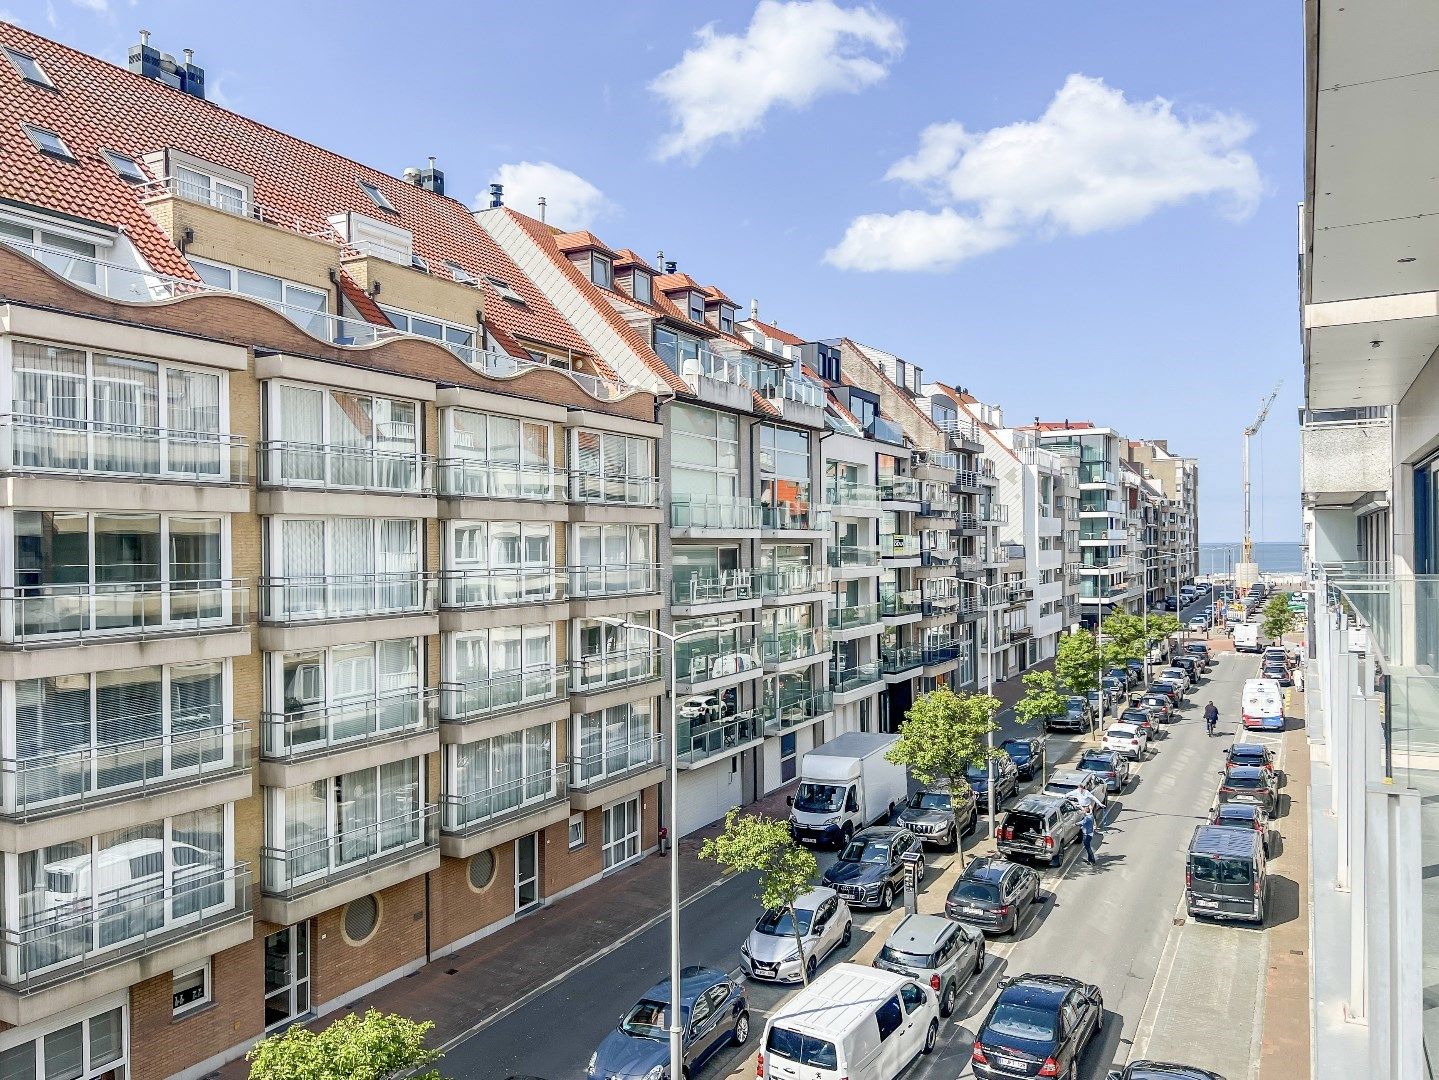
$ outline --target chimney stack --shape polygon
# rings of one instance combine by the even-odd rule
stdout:
[[[752,298],[750,302],[750,314],[749,316],[751,320],[758,320],[759,314],[759,306],[757,298]]]
[[[436,156],[428,156],[428,168],[419,171],[419,179],[418,186],[440,195],[445,194],[444,175],[436,166]]]
[[[539,218],[542,223],[546,223],[547,211],[547,201],[545,196],[541,195],[538,199]]]
[[[503,185],[496,183],[489,184],[490,204],[490,208],[498,208],[503,206]]]

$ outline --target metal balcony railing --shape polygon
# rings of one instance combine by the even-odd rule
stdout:
[[[554,767],[464,793],[446,793],[440,797],[440,831],[450,835],[471,835],[511,820],[527,816],[568,797],[569,763],[565,762]],[[452,774],[446,777],[448,783],[454,779]]]
[[[259,482],[261,487],[331,489],[392,494],[434,494],[434,460],[431,456],[411,451],[388,451],[365,447],[345,447],[320,444],[273,440],[261,443],[259,453]]]
[[[261,584],[261,619],[270,623],[290,623],[361,618],[381,614],[425,613],[435,611],[435,575],[416,571],[265,578]]]
[[[262,846],[262,886],[265,894],[287,898],[300,896],[359,875],[379,866],[409,857],[437,844],[436,826],[439,808],[434,804],[427,804],[381,820],[361,823],[331,834],[302,838],[306,834],[297,828],[295,842],[282,847]]]
[[[678,760],[683,763],[693,766],[705,761],[728,753],[760,738],[763,732],[759,710],[748,710],[723,719],[704,716],[686,717],[680,716],[676,721]]]
[[[0,415],[0,470],[6,473],[53,472],[84,478],[118,478],[201,484],[245,484],[250,478],[249,444],[242,438],[224,433],[172,430],[155,425],[141,426],[18,414]]]
[[[840,606],[833,607],[829,614],[828,623],[830,631],[847,630],[865,626],[878,625],[880,621],[880,604],[874,603]]]
[[[921,552],[923,566],[950,566],[959,561],[959,549],[951,546],[924,547]]]
[[[875,661],[841,669],[831,666],[831,693],[848,693],[881,681],[880,664]]]
[[[535,501],[557,501],[564,496],[564,474],[557,473],[549,466],[534,466],[490,462],[485,459],[463,458],[447,458],[439,462],[439,494],[446,497]]]
[[[324,707],[298,706],[284,712],[262,714],[261,755],[272,760],[290,760],[347,749],[366,744],[435,729],[437,696],[433,690],[417,687]]]
[[[172,716],[170,733],[121,738],[79,746],[27,746],[21,754],[0,759],[0,816],[20,821],[107,802],[112,799],[140,796],[171,787],[200,783],[249,768],[250,731],[247,723],[219,722],[207,711],[193,716]],[[164,719],[158,712],[128,717],[104,717],[102,727],[111,731],[161,731]]]
[[[796,503],[790,503],[777,506],[761,506],[761,528],[767,531],[829,531],[831,527],[831,512],[827,509]]]
[[[570,500],[577,503],[645,507],[657,506],[659,491],[659,478],[574,470],[569,474]]]
[[[750,500],[732,497],[706,496],[675,496],[671,501],[671,527],[679,529],[704,529],[749,531],[760,529],[761,507]]]
[[[827,585],[826,567],[813,565],[800,565],[783,568],[760,570],[755,575],[758,581],[760,596],[767,598],[777,598],[814,593],[823,590]]]
[[[881,499],[885,501],[903,501],[916,502],[920,501],[922,487],[920,481],[911,477],[899,476],[888,476],[880,478]]]
[[[834,508],[859,508],[878,509],[881,499],[881,492],[879,486],[831,481],[826,489],[826,500]]]
[[[921,667],[923,663],[922,649],[915,647],[900,647],[880,650],[880,669],[883,674],[896,674],[909,670]]]
[[[570,791],[593,791],[637,772],[646,770],[664,763],[663,736],[656,734],[651,736],[617,743],[571,757],[569,761],[570,773],[568,786]]]
[[[801,689],[766,698],[759,710],[766,734],[776,734],[818,718],[832,711],[832,692],[828,690]]]
[[[956,480],[951,486],[951,490],[967,489],[972,490],[977,489],[981,483],[980,474],[977,470],[959,469],[957,473]]]
[[[445,608],[479,608],[562,601],[568,596],[568,576],[553,568],[513,568],[491,569],[478,568],[446,571],[440,575],[440,605]]]
[[[767,397],[793,401],[812,408],[821,409],[825,407],[825,390],[806,379],[794,378],[786,372],[770,366],[761,366],[759,370],[759,388]]]
[[[978,572],[981,570],[984,564],[982,557],[975,555],[969,556],[961,556],[958,561],[959,570],[963,573],[970,574]]]
[[[936,422],[939,429],[949,435],[953,440],[958,441],[980,442],[981,436],[981,429],[977,422],[968,418]]]
[[[911,459],[913,464],[917,466],[930,466],[948,471],[957,471],[960,463],[959,455],[952,451],[942,451],[923,449],[917,449],[912,452]]]
[[[502,711],[521,710],[565,698],[569,692],[569,669],[562,667],[547,666],[516,672],[510,672],[441,683],[439,699],[441,719],[447,722],[464,723],[487,717]]]
[[[831,567],[839,568],[854,566],[877,566],[880,561],[880,548],[857,545],[834,545],[828,549],[828,560]]]
[[[73,640],[157,636],[238,628],[247,625],[249,617],[249,592],[242,579],[214,579],[104,584],[46,584],[20,585],[0,589],[0,646],[23,647]]]
[[[828,653],[829,643],[826,631],[819,628],[802,628],[762,634],[759,641],[759,654],[763,664],[776,664],[816,657]]]
[[[575,694],[589,693],[657,678],[660,673],[659,653],[653,648],[611,652],[571,659],[570,693]]]
[[[896,593],[882,594],[880,598],[880,609],[882,618],[899,618],[919,614],[922,608],[922,593],[916,589]]]
[[[1008,504],[991,502],[981,502],[979,509],[979,517],[984,524],[1004,524],[1009,521]]]
[[[571,599],[580,599],[653,593],[659,590],[659,568],[657,564],[636,563],[593,566],[573,566],[568,568],[568,591]]]
[[[671,581],[672,604],[679,606],[687,606],[753,599],[756,594],[752,572],[747,570],[722,571],[718,578],[693,578]]]
[[[701,347],[694,356],[678,357],[676,347],[668,342],[656,342],[655,350],[669,367],[693,386],[698,378],[702,378],[726,384],[754,389],[760,389],[760,365],[755,359],[741,355],[721,355],[706,348]]]

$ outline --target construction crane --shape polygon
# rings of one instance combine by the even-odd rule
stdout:
[[[1253,566],[1253,548],[1251,527],[1250,440],[1260,429],[1267,418],[1270,409],[1282,385],[1282,379],[1263,401],[1255,420],[1244,431],[1243,454],[1243,534],[1241,563],[1247,566]]]

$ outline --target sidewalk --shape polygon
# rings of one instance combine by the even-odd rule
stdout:
[[[574,969],[602,956],[668,916],[670,855],[653,854],[630,867],[539,910],[465,948],[430,963],[411,976],[398,979],[320,1019],[320,1028],[349,1012],[362,1013],[370,1008],[436,1023],[426,1042],[429,1046],[444,1049],[508,1013]],[[682,839],[678,849],[682,903],[717,885],[724,876],[718,865],[697,858],[702,842],[721,831],[722,821]],[[748,807],[748,811],[784,818],[788,813],[785,800],[794,787],[790,784]],[[245,1080],[249,1068],[242,1058],[211,1074],[221,1080]]]

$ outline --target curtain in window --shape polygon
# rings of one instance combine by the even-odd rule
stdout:
[[[224,730],[224,672],[222,660],[175,666],[170,672],[170,726],[172,737],[170,768],[174,770],[196,767],[201,764],[223,761],[234,748],[228,746]]]
[[[523,694],[526,699],[546,698],[551,690],[551,672],[553,652],[551,640],[551,626],[547,624],[532,624],[524,627],[524,652],[523,663],[525,672]]]
[[[324,450],[323,416],[324,400],[322,391],[282,384],[279,388],[277,436],[286,445],[270,462],[270,468],[279,467],[281,478],[292,481],[322,482],[326,475]]]
[[[86,355],[83,351],[16,341],[13,345],[12,411],[15,425],[14,464],[28,467],[78,469],[88,464],[87,436],[84,429],[87,414]]]
[[[547,797],[553,790],[551,728],[546,725],[529,728],[524,731],[524,767],[526,776],[524,798],[528,801]]]
[[[531,497],[543,497],[549,494],[551,462],[551,431],[548,425],[526,422],[521,427],[523,469],[520,480],[522,494]]]
[[[161,668],[156,667],[99,672],[95,676],[96,724],[96,786],[101,789],[127,785],[158,777],[163,773],[163,725],[162,706],[163,694]]]
[[[284,612],[292,617],[321,614],[327,609],[327,592],[325,578],[325,521],[313,519],[281,519],[281,568],[285,582],[283,604]]]
[[[422,705],[416,692],[419,685],[418,660],[418,644],[415,638],[386,640],[377,643],[378,661],[378,692],[380,696],[378,714],[378,727],[382,732],[418,725]]]
[[[330,520],[332,572],[335,576],[334,591],[336,612],[361,613],[371,610],[374,603],[373,577],[377,568],[374,553],[374,529],[370,519],[351,518],[339,518]]]
[[[37,971],[79,956],[93,947],[91,916],[94,911],[90,840],[63,843],[19,854],[18,919],[21,971]]]
[[[497,813],[514,808],[520,804],[522,795],[521,784],[523,773],[523,747],[521,733],[512,733],[491,739],[490,761],[491,771],[490,813]]]
[[[112,867],[112,873],[98,873],[95,888],[98,945],[104,947],[160,930],[165,920],[165,846],[163,822],[153,822],[134,828],[103,834],[98,839],[97,869]]]
[[[15,797],[17,810],[53,800],[77,796],[89,790],[91,785],[92,710],[89,678],[83,676],[61,676],[50,678],[18,681],[15,690],[15,715],[17,768]]]
[[[165,373],[167,403],[166,424],[168,430],[166,467],[169,472],[200,476],[218,476],[221,471],[221,450],[218,440],[220,429],[220,376],[169,367]]]
[[[171,917],[175,919],[196,915],[225,903],[224,865],[225,855],[224,810],[220,807],[213,807],[173,818],[171,825],[172,843],[170,848],[171,874]]]
[[[329,420],[330,482],[340,486],[372,486],[371,453],[374,431],[372,400],[368,397],[330,390],[327,395]]]
[[[604,769],[603,746],[603,713],[589,713],[576,718],[575,723],[578,729],[578,735],[576,739],[578,762],[578,778],[582,783],[603,775]]]
[[[575,455],[572,465],[576,473],[577,497],[587,501],[597,500],[603,497],[602,474],[601,437],[597,432],[582,430],[575,434]]]
[[[609,708],[605,712],[604,736],[605,748],[605,770],[606,774],[623,771],[628,763],[629,708],[626,704]]]
[[[374,731],[375,685],[375,647],[372,642],[356,645],[336,646],[331,651],[331,695],[332,739],[339,740],[363,737]]]
[[[378,572],[383,575],[380,602],[382,609],[400,609],[418,607],[421,584],[415,577],[418,567],[415,521],[388,519],[380,522]]]
[[[341,865],[371,856],[376,853],[377,835],[377,774],[375,770],[362,770],[335,778],[335,809],[338,835],[337,854]]]
[[[314,874],[325,871],[329,867],[331,842],[328,832],[328,800],[330,780],[319,780],[310,784],[287,789],[285,795],[285,846],[287,854],[288,873],[281,886],[287,886]]]
[[[420,816],[419,760],[411,758],[382,765],[379,770],[380,792],[379,812],[382,824],[380,831],[380,846],[383,851],[419,840]]]
[[[376,465],[376,484],[384,490],[414,490],[418,487],[417,467],[418,433],[415,403],[376,397],[374,401]]]
[[[159,469],[159,367],[156,363],[96,353],[94,357],[91,389],[93,428],[93,465],[99,471],[154,475]]]
[[[491,415],[488,420],[489,460],[493,468],[491,489],[488,493],[493,497],[516,497],[521,493],[520,476],[520,467],[522,463],[521,448],[520,421],[512,418]]]

